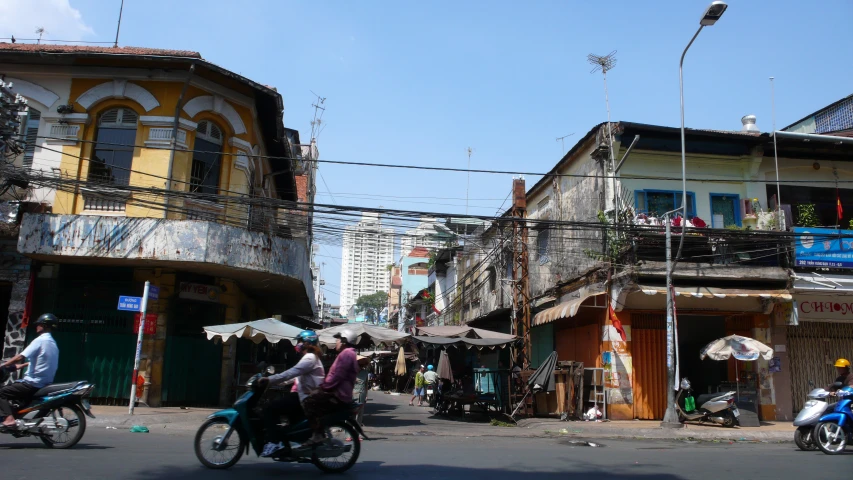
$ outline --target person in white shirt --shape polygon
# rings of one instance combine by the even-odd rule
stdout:
[[[305,330],[297,337],[302,343],[296,348],[304,354],[294,367],[281,373],[260,379],[258,384],[262,387],[273,386],[284,383],[292,379],[297,380],[296,394],[291,392],[272,402],[264,409],[264,424],[266,431],[266,443],[262,453],[264,457],[271,456],[286,446],[280,439],[277,426],[280,422],[281,413],[287,415],[289,424],[293,425],[302,421],[305,417],[301,404],[304,399],[316,391],[325,378],[325,371],[321,361],[322,352],[318,346],[319,339],[316,333],[310,330]]]
[[[35,323],[38,336],[19,354],[0,365],[0,369],[11,370],[17,370],[29,366],[28,370],[23,379],[0,388],[0,416],[3,420],[2,427],[10,428],[16,425],[13,409],[9,401],[29,401],[37,391],[53,382],[58,366],[59,350],[50,332],[59,322],[53,314],[48,313],[39,317]],[[27,363],[17,364],[26,358]]]

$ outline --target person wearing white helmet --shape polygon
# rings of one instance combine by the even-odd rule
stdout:
[[[320,444],[325,439],[320,421],[321,417],[351,403],[355,381],[360,369],[354,347],[356,343],[357,335],[351,329],[344,329],[334,335],[336,342],[336,349],[339,353],[330,369],[325,381],[321,384],[317,392],[307,397],[303,403],[303,408],[313,432],[312,438],[303,445],[307,446]]]

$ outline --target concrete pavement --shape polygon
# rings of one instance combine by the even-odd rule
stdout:
[[[371,391],[369,397],[364,419],[366,432],[369,436],[388,437],[527,437],[531,438],[552,437],[601,439],[608,438],[645,439],[673,439],[689,441],[750,442],[792,442],[794,429],[790,423],[766,424],[758,428],[737,428],[729,429],[714,425],[688,425],[681,429],[662,429],[657,421],[569,422],[541,418],[521,419],[515,427],[492,426],[482,417],[473,417],[460,420],[435,416],[429,407],[408,406],[409,395],[393,395]],[[171,431],[196,430],[206,417],[218,409],[205,409],[157,408],[137,407],[133,417],[127,414],[127,407],[95,405],[92,412],[99,418],[89,421],[90,427],[128,429],[134,425],[143,425],[151,429]]]

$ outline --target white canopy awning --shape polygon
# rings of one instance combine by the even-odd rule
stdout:
[[[798,293],[816,293],[820,292],[833,293],[853,293],[853,275],[841,275],[810,273],[794,273],[793,292]]]
[[[304,330],[272,318],[267,318],[249,322],[203,327],[204,332],[206,333],[209,340],[220,338],[222,342],[227,342],[233,337],[250,339],[257,344],[264,340],[274,344],[284,340],[289,341],[292,345],[296,345],[296,337]]]
[[[394,344],[403,344],[411,335],[387,328],[363,323],[348,323],[345,324],[317,331],[320,338],[320,342],[328,346],[334,346],[336,342],[333,335],[344,330],[349,330],[355,333],[357,337],[356,345],[363,346],[370,344],[383,344],[387,345]]]
[[[533,320],[533,325],[536,326],[546,324],[562,318],[569,318],[576,315],[580,307],[588,298],[606,293],[606,290],[603,284],[595,284],[581,288],[562,297],[562,302],[555,306],[544,310],[536,314]]]
[[[726,298],[730,297],[753,298],[772,298],[789,301],[793,298],[787,290],[762,290],[740,289],[733,289],[706,287],[675,287],[675,296],[701,298]],[[641,292],[648,295],[666,294],[666,288],[661,286],[651,286],[639,285],[638,287]]]

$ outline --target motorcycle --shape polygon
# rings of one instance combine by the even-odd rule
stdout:
[[[835,405],[833,412],[822,416],[813,433],[814,440],[820,450],[826,454],[833,455],[843,453],[848,443],[853,442],[853,406],[853,387],[845,386],[836,392],[836,396],[839,400]],[[837,387],[841,387],[841,382],[835,382]]]
[[[818,447],[813,438],[814,429],[822,416],[832,411],[835,406],[828,401],[830,393],[822,388],[814,388],[808,395],[808,399],[803,408],[798,414],[793,423],[797,429],[794,434],[794,439],[796,444],[801,450],[808,451],[817,449]]]
[[[735,392],[704,394],[695,397],[695,404],[697,408],[687,411],[685,405],[688,397],[692,396],[692,389],[688,379],[684,377],[676,396],[675,407],[681,421],[695,421],[704,422],[708,421],[719,424],[728,428],[732,428],[738,424],[739,411],[734,402]]]
[[[429,406],[434,406],[435,398],[435,390],[436,384],[427,384],[425,389],[426,393],[425,400]]]
[[[266,442],[264,438],[265,427],[260,403],[265,392],[257,383],[260,378],[275,373],[274,368],[270,366],[249,379],[246,385],[249,389],[230,408],[212,414],[200,427],[195,437],[194,448],[197,457],[204,466],[213,469],[228,469],[239,461],[244,452],[248,454],[250,445],[259,458]],[[304,443],[312,436],[312,431],[306,420],[294,425],[277,426],[285,447],[269,458],[275,461],[293,463],[312,463],[325,473],[341,473],[352,467],[359,458],[362,438],[367,438],[356,419],[359,404],[353,403],[345,408],[326,416],[321,419],[326,439],[322,444],[311,446],[291,445],[291,442]]]
[[[28,402],[9,401],[15,412],[16,424],[13,428],[0,427],[0,433],[9,434],[16,438],[35,436],[39,438],[47,447],[61,449],[71,448],[81,440],[86,430],[86,417],[95,418],[91,411],[91,406],[86,398],[95,386],[85,381],[52,384],[38,390]],[[0,374],[0,385],[9,377],[10,370],[4,369]]]

